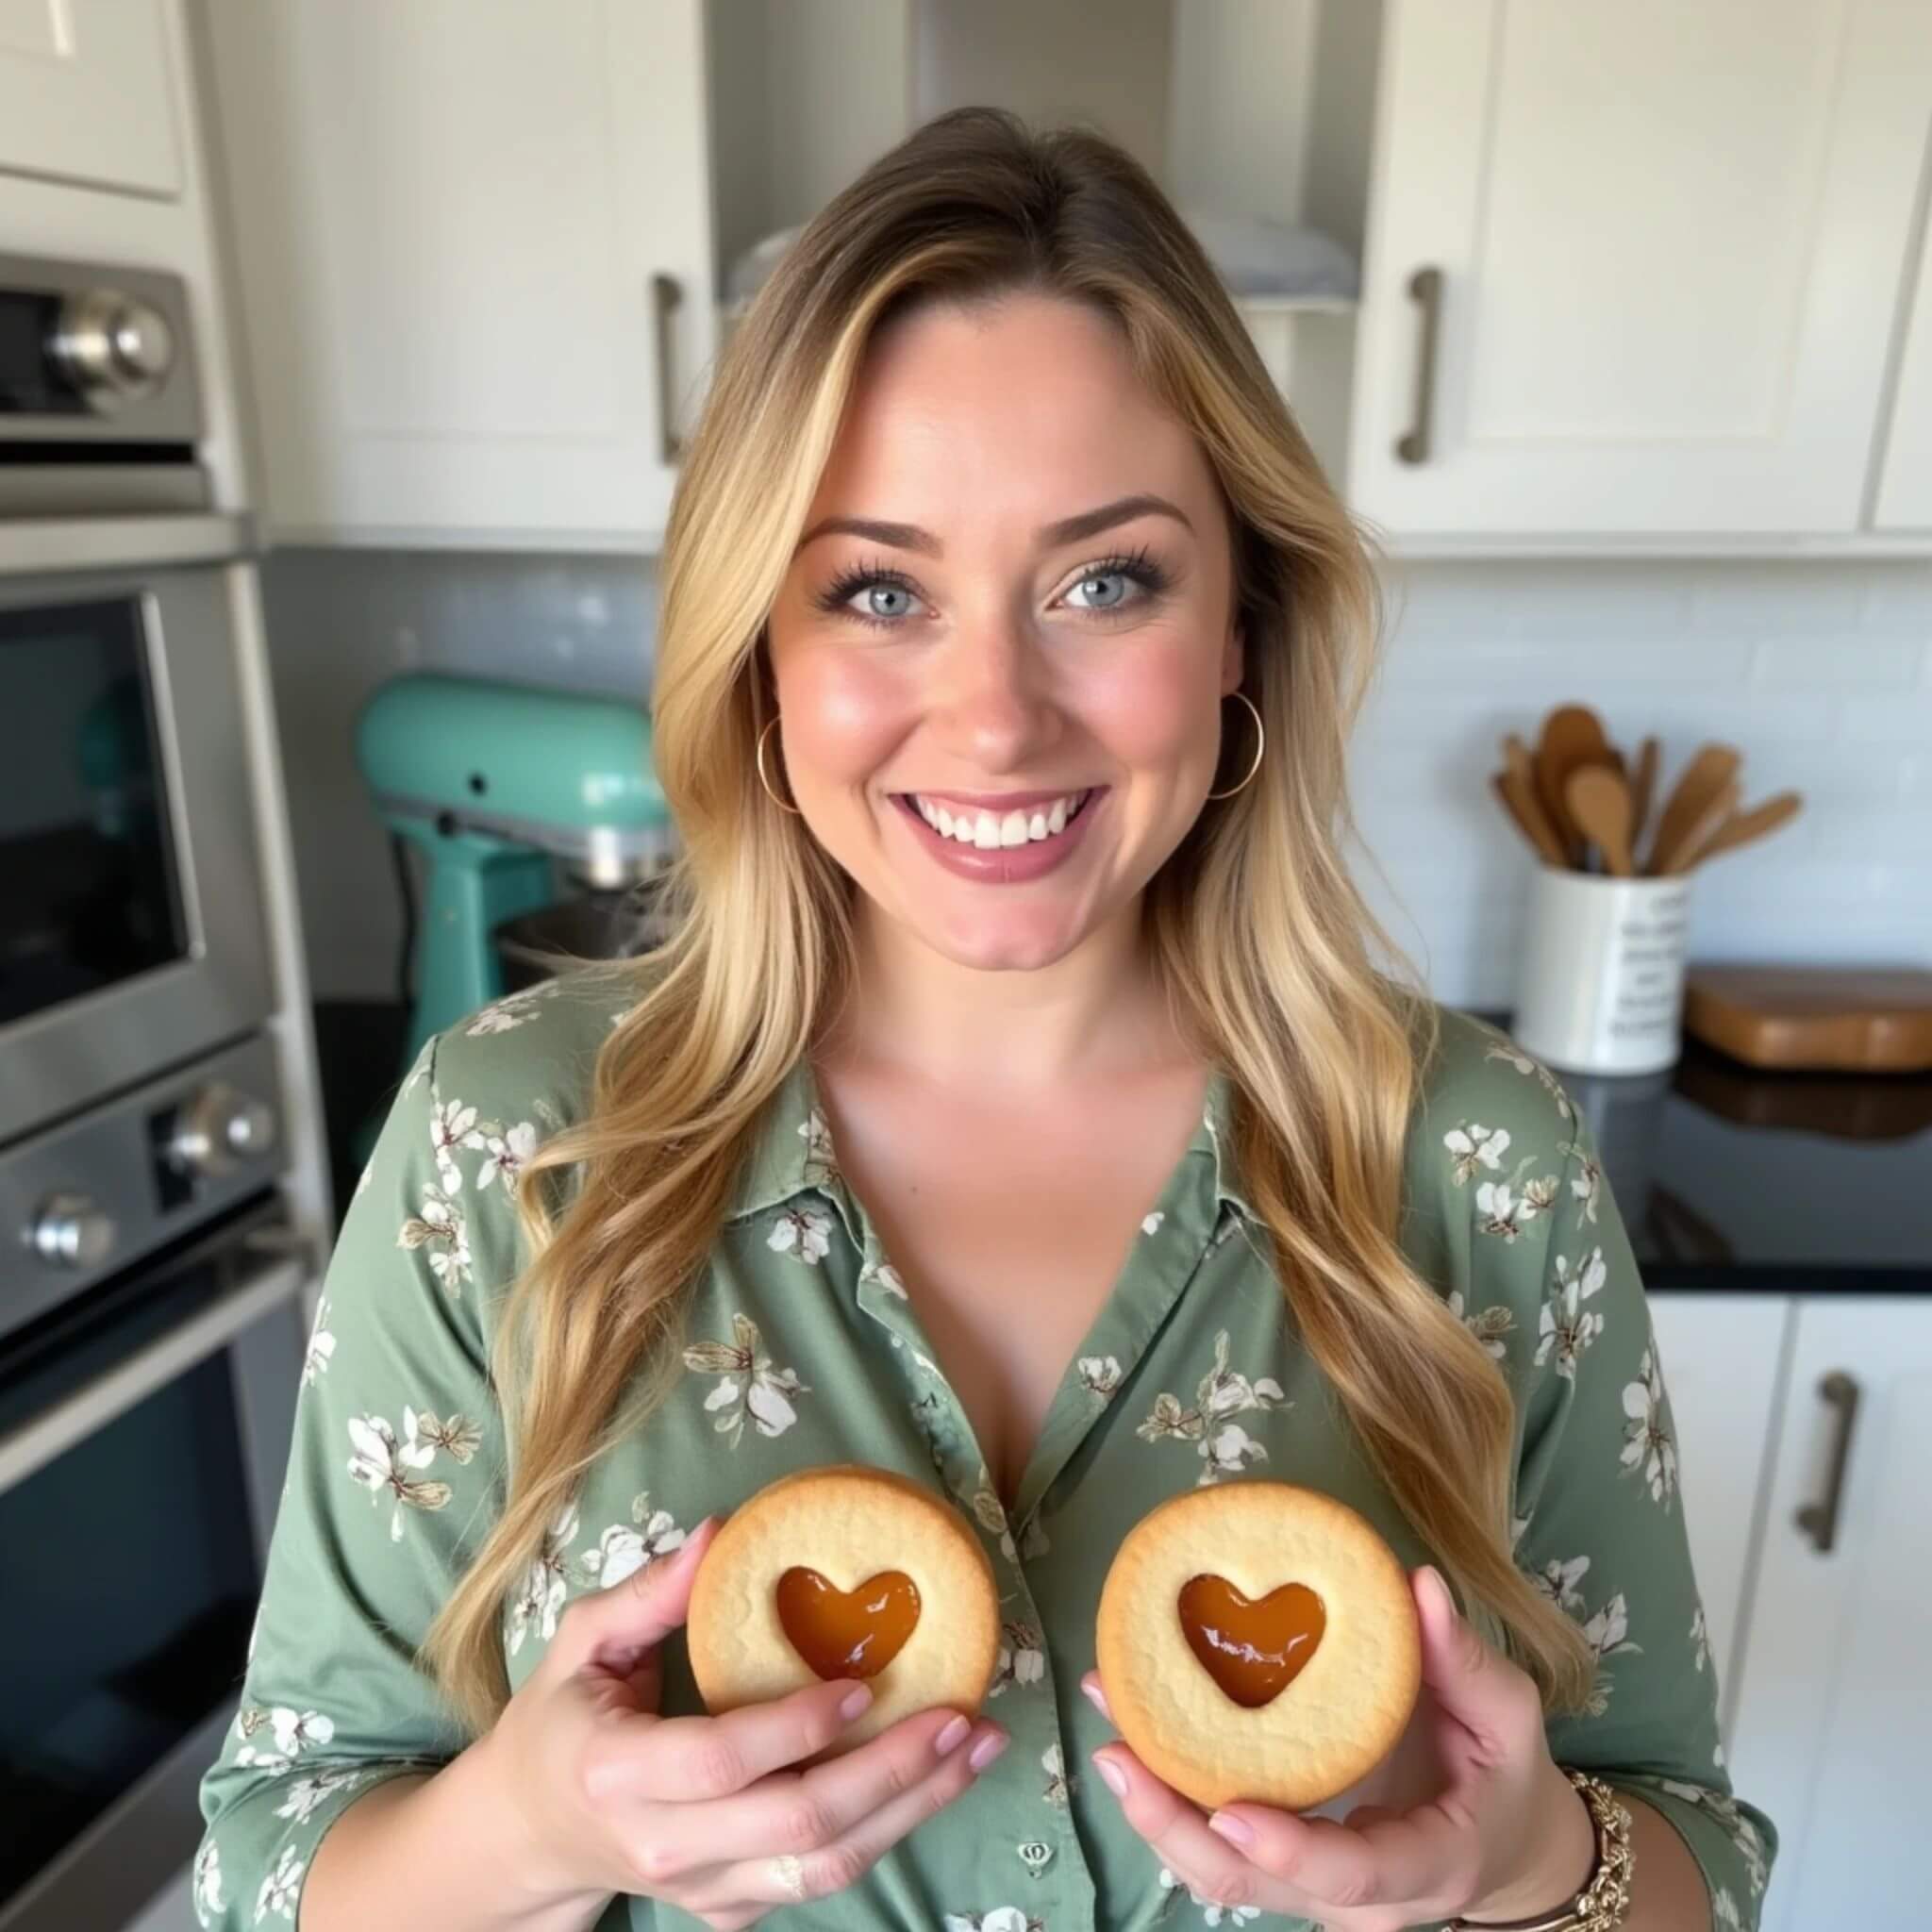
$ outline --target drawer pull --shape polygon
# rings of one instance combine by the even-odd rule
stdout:
[[[1850,1374],[1835,1370],[1822,1376],[1817,1391],[1822,1400],[1838,1411],[1838,1421],[1824,1500],[1802,1506],[1796,1512],[1797,1525],[1810,1537],[1819,1555],[1830,1555],[1836,1541],[1853,1435],[1860,1395],[1859,1386]]]
[[[1430,460],[1438,341],[1443,275],[1439,266],[1418,269],[1409,279],[1407,291],[1421,308],[1414,425],[1395,441],[1395,454],[1405,464],[1419,465]]]
[[[661,461],[668,466],[676,465],[682,454],[681,442],[675,425],[673,372],[674,353],[673,318],[683,298],[677,278],[660,271],[652,275],[652,291],[655,325]]]

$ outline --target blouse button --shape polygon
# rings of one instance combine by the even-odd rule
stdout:
[[[1038,1877],[1042,1874],[1054,1857],[1053,1847],[1041,1840],[1021,1841],[1016,1847],[1017,1855],[1031,1876]]]

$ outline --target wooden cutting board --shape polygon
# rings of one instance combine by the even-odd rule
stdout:
[[[1924,969],[1710,963],[1687,966],[1682,1024],[1686,1032],[1754,1066],[1874,1072],[1919,1072],[1932,1069],[1932,972]]]

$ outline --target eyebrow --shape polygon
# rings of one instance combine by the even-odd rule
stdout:
[[[1136,493],[1042,526],[1037,534],[1042,548],[1056,548],[1089,538],[1118,525],[1150,513],[1172,517],[1191,532],[1191,522],[1176,505],[1154,493]],[[853,517],[827,517],[812,526],[798,542],[798,552],[824,535],[847,534],[938,558],[943,556],[943,546],[933,534],[915,525],[883,520]]]

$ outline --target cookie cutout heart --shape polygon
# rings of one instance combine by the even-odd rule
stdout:
[[[1250,1709],[1268,1705],[1301,1673],[1320,1645],[1325,1626],[1325,1609],[1319,1595],[1299,1583],[1285,1584],[1257,1600],[1250,1600],[1217,1574],[1194,1575],[1182,1587],[1176,1603],[1181,1624],[1191,1649],[1216,1685],[1235,1703]]]
[[[909,1577],[895,1570],[877,1573],[850,1592],[841,1591],[812,1568],[794,1566],[782,1573],[775,1591],[779,1623],[796,1652],[823,1681],[846,1677],[870,1678],[881,1671],[902,1648],[918,1623],[922,1606],[917,1589]]]

